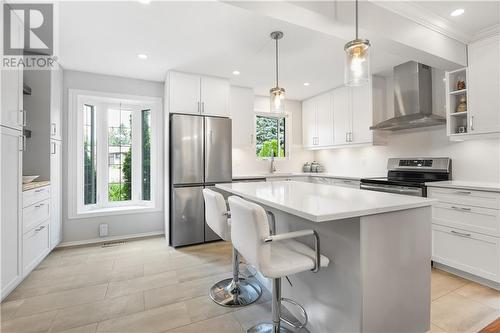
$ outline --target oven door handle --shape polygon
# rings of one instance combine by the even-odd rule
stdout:
[[[361,189],[384,192],[390,193],[401,194],[417,196],[422,196],[422,189],[420,188],[412,188],[396,186],[381,186],[365,184],[361,184],[359,189]]]

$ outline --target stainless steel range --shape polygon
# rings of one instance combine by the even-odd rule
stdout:
[[[451,170],[451,158],[389,158],[388,163],[388,176],[383,178],[373,178],[361,179],[361,189],[401,194],[426,197],[427,193],[425,184],[426,182],[450,180],[452,175]]]

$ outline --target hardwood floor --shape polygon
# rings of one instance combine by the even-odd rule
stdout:
[[[266,292],[257,304],[240,309],[232,309],[219,306],[212,302],[207,295],[208,288],[217,281],[231,276],[231,249],[230,244],[220,242],[175,250],[166,246],[164,238],[151,238],[123,243],[115,247],[90,246],[57,250],[51,253],[1,305],[1,332],[62,332],[71,333],[122,332],[156,332],[183,333],[196,332],[219,333],[239,333],[259,322],[270,318],[270,295]],[[432,270],[432,324],[430,332],[477,332],[500,316],[500,293],[444,272]]]

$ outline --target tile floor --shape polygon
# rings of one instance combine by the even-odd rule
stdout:
[[[220,333],[239,333],[270,316],[270,296],[267,292],[256,305],[237,310],[218,306],[207,297],[207,290],[212,284],[231,275],[231,251],[229,244],[220,242],[176,250],[166,247],[163,238],[150,238],[127,242],[121,246],[103,248],[99,246],[92,246],[58,250],[51,253],[1,305],[1,332],[48,332],[85,333],[108,332],[152,332],[187,333],[193,332]],[[500,316],[500,293],[439,270],[433,270],[432,281],[431,332],[476,332]]]

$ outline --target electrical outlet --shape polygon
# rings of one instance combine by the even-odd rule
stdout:
[[[100,237],[104,237],[108,236],[108,224],[100,224],[99,227],[99,235]]]

